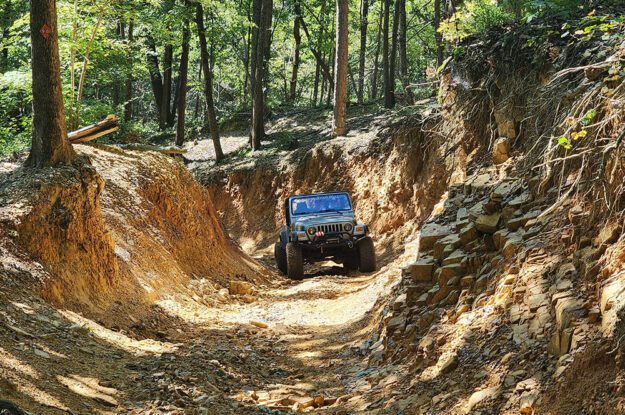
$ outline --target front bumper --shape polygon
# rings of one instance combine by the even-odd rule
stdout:
[[[311,239],[306,236],[304,240],[296,235],[291,239],[292,242],[296,242],[305,248],[310,249],[317,249],[323,251],[324,249],[343,248],[353,248],[357,243],[360,240],[366,236],[366,234],[360,235],[354,235],[345,233],[343,234],[327,234],[321,237],[315,237]]]

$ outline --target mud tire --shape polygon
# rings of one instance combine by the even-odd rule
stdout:
[[[355,249],[351,250],[351,249],[345,253],[343,260],[343,267],[346,272],[357,270],[359,269],[359,252]]]
[[[367,273],[376,271],[376,259],[375,250],[374,246],[373,241],[370,237],[364,237],[358,244],[359,268],[361,272]]]
[[[286,275],[288,271],[287,266],[287,257],[286,250],[280,242],[276,242],[274,246],[274,254],[275,260],[277,267],[282,274]]]
[[[304,274],[303,269],[303,258],[302,249],[299,245],[289,242],[286,246],[287,273],[288,277],[294,280],[299,280],[303,279]]]

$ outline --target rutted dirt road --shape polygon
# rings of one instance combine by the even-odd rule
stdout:
[[[391,264],[374,275],[331,275],[340,271],[340,267],[322,266],[311,271],[314,275],[301,282],[283,280],[272,288],[262,287],[251,296],[228,295],[225,303],[212,307],[175,297],[165,298],[153,307],[158,310],[150,323],[138,322],[135,332],[110,329],[77,313],[54,309],[45,303],[26,298],[18,300],[4,292],[1,299],[9,304],[0,326],[1,373],[3,397],[17,403],[33,414],[222,414],[318,412],[336,414],[350,410],[364,410],[370,403],[362,396],[371,386],[363,379],[368,372],[360,346],[377,340],[371,336],[379,321],[379,300],[389,294],[399,275],[398,268]],[[266,256],[261,262],[272,262]]]

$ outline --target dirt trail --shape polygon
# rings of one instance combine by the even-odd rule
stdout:
[[[388,296],[399,279],[399,268],[392,263],[373,275],[340,275],[342,269],[325,264],[310,270],[311,276],[299,283],[276,276],[278,283],[272,287],[261,286],[252,296],[231,295],[223,305],[207,306],[175,294],[157,301],[154,307],[161,310],[153,324],[156,329],[145,336],[140,336],[142,321],[129,330],[109,328],[95,320],[62,308],[57,309],[27,293],[0,291],[0,302],[7,305],[0,321],[0,399],[8,399],[34,414],[236,414],[317,412],[336,414],[370,405],[360,395],[370,387],[363,377],[368,371],[361,344],[377,341],[372,336],[378,324],[382,299]],[[269,264],[273,260],[266,255],[260,260]],[[268,324],[265,328],[255,326],[253,322]]]

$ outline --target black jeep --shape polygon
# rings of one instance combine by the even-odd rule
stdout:
[[[281,230],[279,239],[274,248],[275,260],[280,271],[293,279],[302,279],[304,275],[303,268],[304,262],[312,263],[329,259],[342,264],[347,271],[358,269],[363,272],[373,272],[376,268],[376,260],[373,242],[368,235],[368,225],[357,224],[349,194],[343,192],[291,196],[284,202],[286,225]]]

